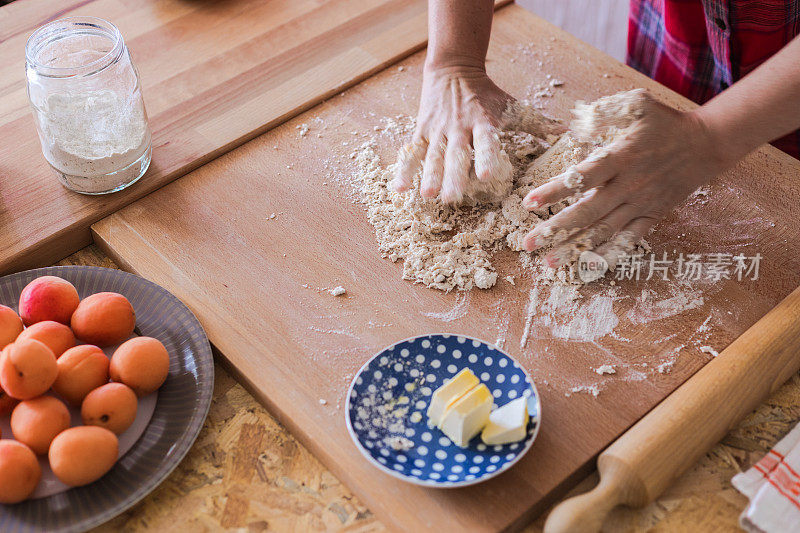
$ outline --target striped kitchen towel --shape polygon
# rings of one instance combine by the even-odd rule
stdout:
[[[749,532],[780,533],[789,533],[800,532],[800,423],[780,441],[776,445],[770,452],[748,470],[733,477],[731,482],[737,490],[749,498],[750,502],[740,517],[740,525]]]

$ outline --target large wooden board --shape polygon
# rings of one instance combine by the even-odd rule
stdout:
[[[0,229],[0,273],[51,263],[90,243],[90,224],[253,137],[422,46],[426,39],[425,0],[233,0],[221,2],[198,2],[179,0],[20,0],[0,8]],[[153,160],[148,174],[128,190],[105,197],[86,197],[63,189],[44,159],[27,102],[24,79],[24,45],[32,30],[52,19],[79,15],[102,16],[119,26],[140,73],[145,101],[153,132]]]
[[[800,255],[788,245],[797,241],[799,230],[791,213],[798,199],[799,162],[766,146],[714,183],[707,197],[697,197],[659,227],[651,240],[656,251],[761,253],[763,257],[759,281],[704,283],[689,288],[704,299],[693,308],[662,319],[631,321],[644,289],[657,302],[667,301],[675,287],[650,282],[600,283],[582,289],[586,302],[614,291],[614,314],[621,321],[613,334],[587,342],[563,341],[536,317],[530,342],[520,348],[528,291],[533,283],[509,253],[497,257],[501,275],[516,275],[516,286],[503,281],[489,291],[444,294],[401,280],[401,267],[379,257],[363,208],[354,199],[349,154],[371,134],[387,163],[401,140],[391,133],[374,133],[382,118],[415,113],[423,58],[421,53],[383,72],[94,225],[96,242],[124,267],[168,287],[193,309],[242,382],[384,521],[399,530],[486,531],[517,527],[528,520],[589,471],[596,454],[712,357],[699,349],[701,345],[722,349],[800,283]],[[435,490],[409,485],[377,471],[362,458],[347,434],[342,407],[350,378],[369,357],[385,345],[409,336],[439,331],[471,334],[491,341],[504,336],[506,349],[531,371],[543,394],[543,428],[530,454],[508,472],[487,483],[458,490]],[[681,108],[690,103],[514,5],[498,11],[489,54],[489,71],[499,85],[520,98],[534,93],[549,75],[565,82],[543,104],[549,113],[566,119],[575,99],[589,99],[636,86],[649,87],[661,99]],[[320,289],[341,284],[349,290],[347,298],[335,298]],[[616,375],[600,377],[593,370],[606,362],[618,367]],[[581,386],[599,385],[599,396],[571,391]],[[303,138],[297,128],[304,123],[312,128]]]

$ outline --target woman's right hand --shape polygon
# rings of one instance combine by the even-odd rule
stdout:
[[[483,68],[474,66],[432,66],[426,65],[415,132],[411,143],[400,149],[393,187],[401,193],[412,187],[414,177],[422,164],[423,172],[420,192],[423,199],[431,199],[439,195],[444,203],[455,203],[461,200],[468,180],[473,160],[477,179],[490,180],[502,149],[497,132],[504,112],[513,98],[497,86],[487,75]]]

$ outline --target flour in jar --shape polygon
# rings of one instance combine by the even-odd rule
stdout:
[[[131,101],[111,90],[94,90],[77,93],[55,93],[48,96],[44,103],[46,112],[37,114],[42,133],[43,152],[48,162],[68,180],[80,181],[79,188],[91,192],[100,192],[112,189],[120,182],[128,182],[142,170],[138,165],[132,165],[148,150],[150,143],[150,134],[141,98],[137,97]],[[128,168],[134,175],[122,176]]]

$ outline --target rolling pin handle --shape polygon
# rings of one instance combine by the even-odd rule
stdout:
[[[600,483],[590,491],[563,501],[552,510],[547,519],[544,528],[544,533],[596,533],[600,531],[606,516],[611,510],[622,502],[620,484],[616,482],[613,476],[601,477]]]

